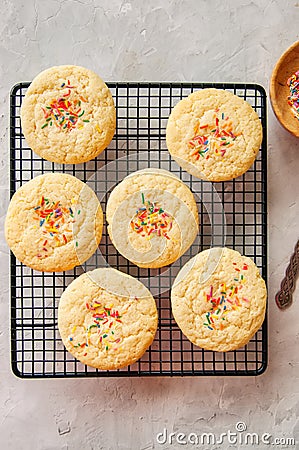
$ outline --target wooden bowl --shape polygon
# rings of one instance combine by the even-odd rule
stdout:
[[[286,129],[295,136],[299,138],[299,120],[295,118],[292,110],[288,103],[289,90],[289,86],[287,86],[287,81],[290,76],[299,70],[299,40],[290,47],[287,50],[279,59],[272,73],[270,84],[270,97],[273,110],[278,120],[284,127]]]

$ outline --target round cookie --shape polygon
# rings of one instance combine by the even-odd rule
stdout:
[[[16,191],[11,200],[5,222],[5,234],[7,242],[17,259],[33,269],[46,272],[63,271],[68,270],[86,261],[96,250],[101,239],[103,223],[103,212],[96,195],[87,185],[75,177],[70,175],[59,173],[48,173],[37,177],[31,180]]]
[[[71,65],[51,67],[37,75],[30,85],[23,100],[21,108],[21,122],[23,134],[32,150],[43,158],[53,162],[72,164],[81,163],[94,158],[108,146],[115,132],[116,122],[116,112],[111,92],[101,78],[92,71],[82,67]]]
[[[66,348],[72,355],[83,363],[96,368],[107,370],[117,369],[132,364],[140,358],[151,344],[156,334],[158,317],[155,301],[151,294],[141,282],[130,276],[112,268],[100,268],[83,274],[74,280],[63,293],[59,303],[58,316],[58,325],[61,337]]]
[[[265,282],[261,277],[258,269],[252,260],[231,249],[225,248],[213,248],[200,253],[193,258],[182,268],[177,277],[172,288],[171,294],[172,312],[177,323],[186,337],[194,344],[205,349],[224,352],[237,349],[247,344],[263,323],[265,315],[267,292]]]
[[[170,264],[182,256],[194,241],[198,232],[199,224],[197,206],[193,195],[189,188],[179,179],[168,171],[157,169],[145,169],[133,173],[128,176],[115,187],[110,196],[107,203],[106,214],[109,236],[116,249],[126,258],[138,266],[145,268],[158,268]]]
[[[262,140],[262,125],[256,112],[246,101],[228,91],[212,88],[197,91],[182,100],[173,108],[167,124],[166,139],[168,150],[177,163],[188,172],[201,179],[212,181],[224,181],[240,176],[248,170],[253,163],[258,153]]]

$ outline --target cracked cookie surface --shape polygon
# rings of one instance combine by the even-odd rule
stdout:
[[[148,289],[138,280],[117,270],[110,268],[100,268],[83,274],[74,280],[63,293],[59,303],[58,316],[58,325],[61,337],[65,346],[70,353],[83,363],[96,368],[107,370],[117,369],[132,364],[140,358],[151,344],[156,334],[158,317],[155,301]]]
[[[74,176],[61,173],[48,173],[34,178],[19,188],[12,197],[8,210],[5,222],[5,234],[7,242],[17,259],[26,265],[36,270],[48,272],[65,271],[85,262],[96,250],[101,239],[103,223],[103,214],[101,206],[96,195],[91,188]]]
[[[262,140],[262,126],[258,116],[249,103],[228,91],[211,88],[198,90],[182,100],[173,108],[168,121],[166,133],[166,140],[168,149],[173,158],[187,171],[199,178],[211,181],[223,181],[232,179],[241,175],[247,171],[254,162],[259,150]]]
[[[267,292],[265,282],[261,277],[258,268],[250,258],[243,256],[237,251],[227,248],[213,248],[202,252],[193,258],[182,268],[175,281],[171,293],[172,312],[177,323],[186,337],[197,346],[214,351],[229,351],[246,345],[262,324],[265,316]]]
[[[197,206],[192,192],[179,178],[167,171],[161,169],[152,168],[141,170],[130,174],[114,188],[107,202],[106,217],[108,224],[108,232],[113,244],[122,255],[140,267],[155,268],[163,267],[175,261],[184,254],[194,241],[198,232],[199,225]]]
[[[108,146],[115,132],[116,122],[116,114],[113,99],[110,91],[102,79],[92,71],[79,66],[69,65],[55,66],[44,71],[37,75],[30,85],[23,100],[21,108],[21,120],[22,130],[27,141],[32,150],[40,156],[52,162],[71,164],[81,163],[93,159]]]

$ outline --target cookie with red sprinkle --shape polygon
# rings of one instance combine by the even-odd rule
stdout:
[[[72,355],[83,363],[99,369],[109,370],[116,369],[132,364],[140,358],[151,344],[156,334],[158,318],[157,310],[155,301],[148,289],[138,280],[117,270],[110,268],[99,268],[81,275],[72,282],[63,293],[59,303],[58,316],[58,325],[61,337],[66,348]]]
[[[51,67],[37,75],[30,85],[23,100],[21,108],[21,124],[23,133],[29,145],[35,153],[52,162],[72,164],[81,163],[94,158],[108,146],[115,132],[116,116],[113,99],[110,91],[102,79],[91,70],[79,66],[69,65]]]
[[[227,248],[213,248],[200,253],[189,261],[180,271],[174,283],[171,293],[172,311],[175,319],[184,334],[192,343],[207,350],[222,351],[234,350],[246,345],[261,326],[264,320],[266,308],[267,291],[265,282],[262,278],[257,267],[251,259],[242,255],[237,251]]]
[[[182,256],[194,241],[198,232],[199,222],[197,207],[193,194],[187,186],[178,178],[166,170],[153,168],[140,170],[129,175],[114,188],[108,200],[106,214],[109,235],[114,245],[121,254],[139,267],[150,268],[159,268],[172,263]]]
[[[249,103],[228,91],[210,88],[197,91],[180,101],[173,109],[168,121],[166,133],[167,147],[172,156],[186,171],[199,178],[211,181],[225,181],[239,176],[246,172],[254,162],[262,142],[262,126],[257,114]]]
[[[8,210],[5,222],[5,234],[7,242],[17,259],[26,265],[36,270],[48,272],[63,271],[68,270],[86,261],[96,250],[101,239],[103,223],[103,215],[101,207],[96,195],[91,188],[74,176],[61,173],[48,173],[37,177],[31,180],[18,189],[12,197]]]

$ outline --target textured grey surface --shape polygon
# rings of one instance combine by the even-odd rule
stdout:
[[[269,368],[265,374],[257,378],[120,379],[52,380],[21,381],[11,374],[9,358],[9,298],[8,251],[3,236],[3,221],[8,202],[8,93],[13,83],[30,80],[44,68],[57,64],[73,63],[86,66],[96,71],[106,80],[155,80],[256,82],[268,87],[270,73],[278,57],[298,37],[299,5],[295,0],[227,0],[155,1],[43,0],[2,0],[0,22],[0,140],[1,146],[0,169],[0,278],[1,282],[0,305],[0,435],[1,449],[39,449],[43,450],[70,449],[116,449],[197,448],[192,445],[158,445],[155,435],[166,427],[169,432],[214,432],[219,435],[230,429],[234,432],[236,422],[245,421],[248,432],[267,432],[276,437],[295,437],[299,443],[299,393],[298,328],[299,298],[297,289],[292,307],[283,313],[274,305],[274,297],[298,236],[299,190],[299,141],[287,133],[277,122],[269,106],[269,286]],[[236,448],[226,443],[211,448]],[[265,443],[254,448],[270,448]]]

